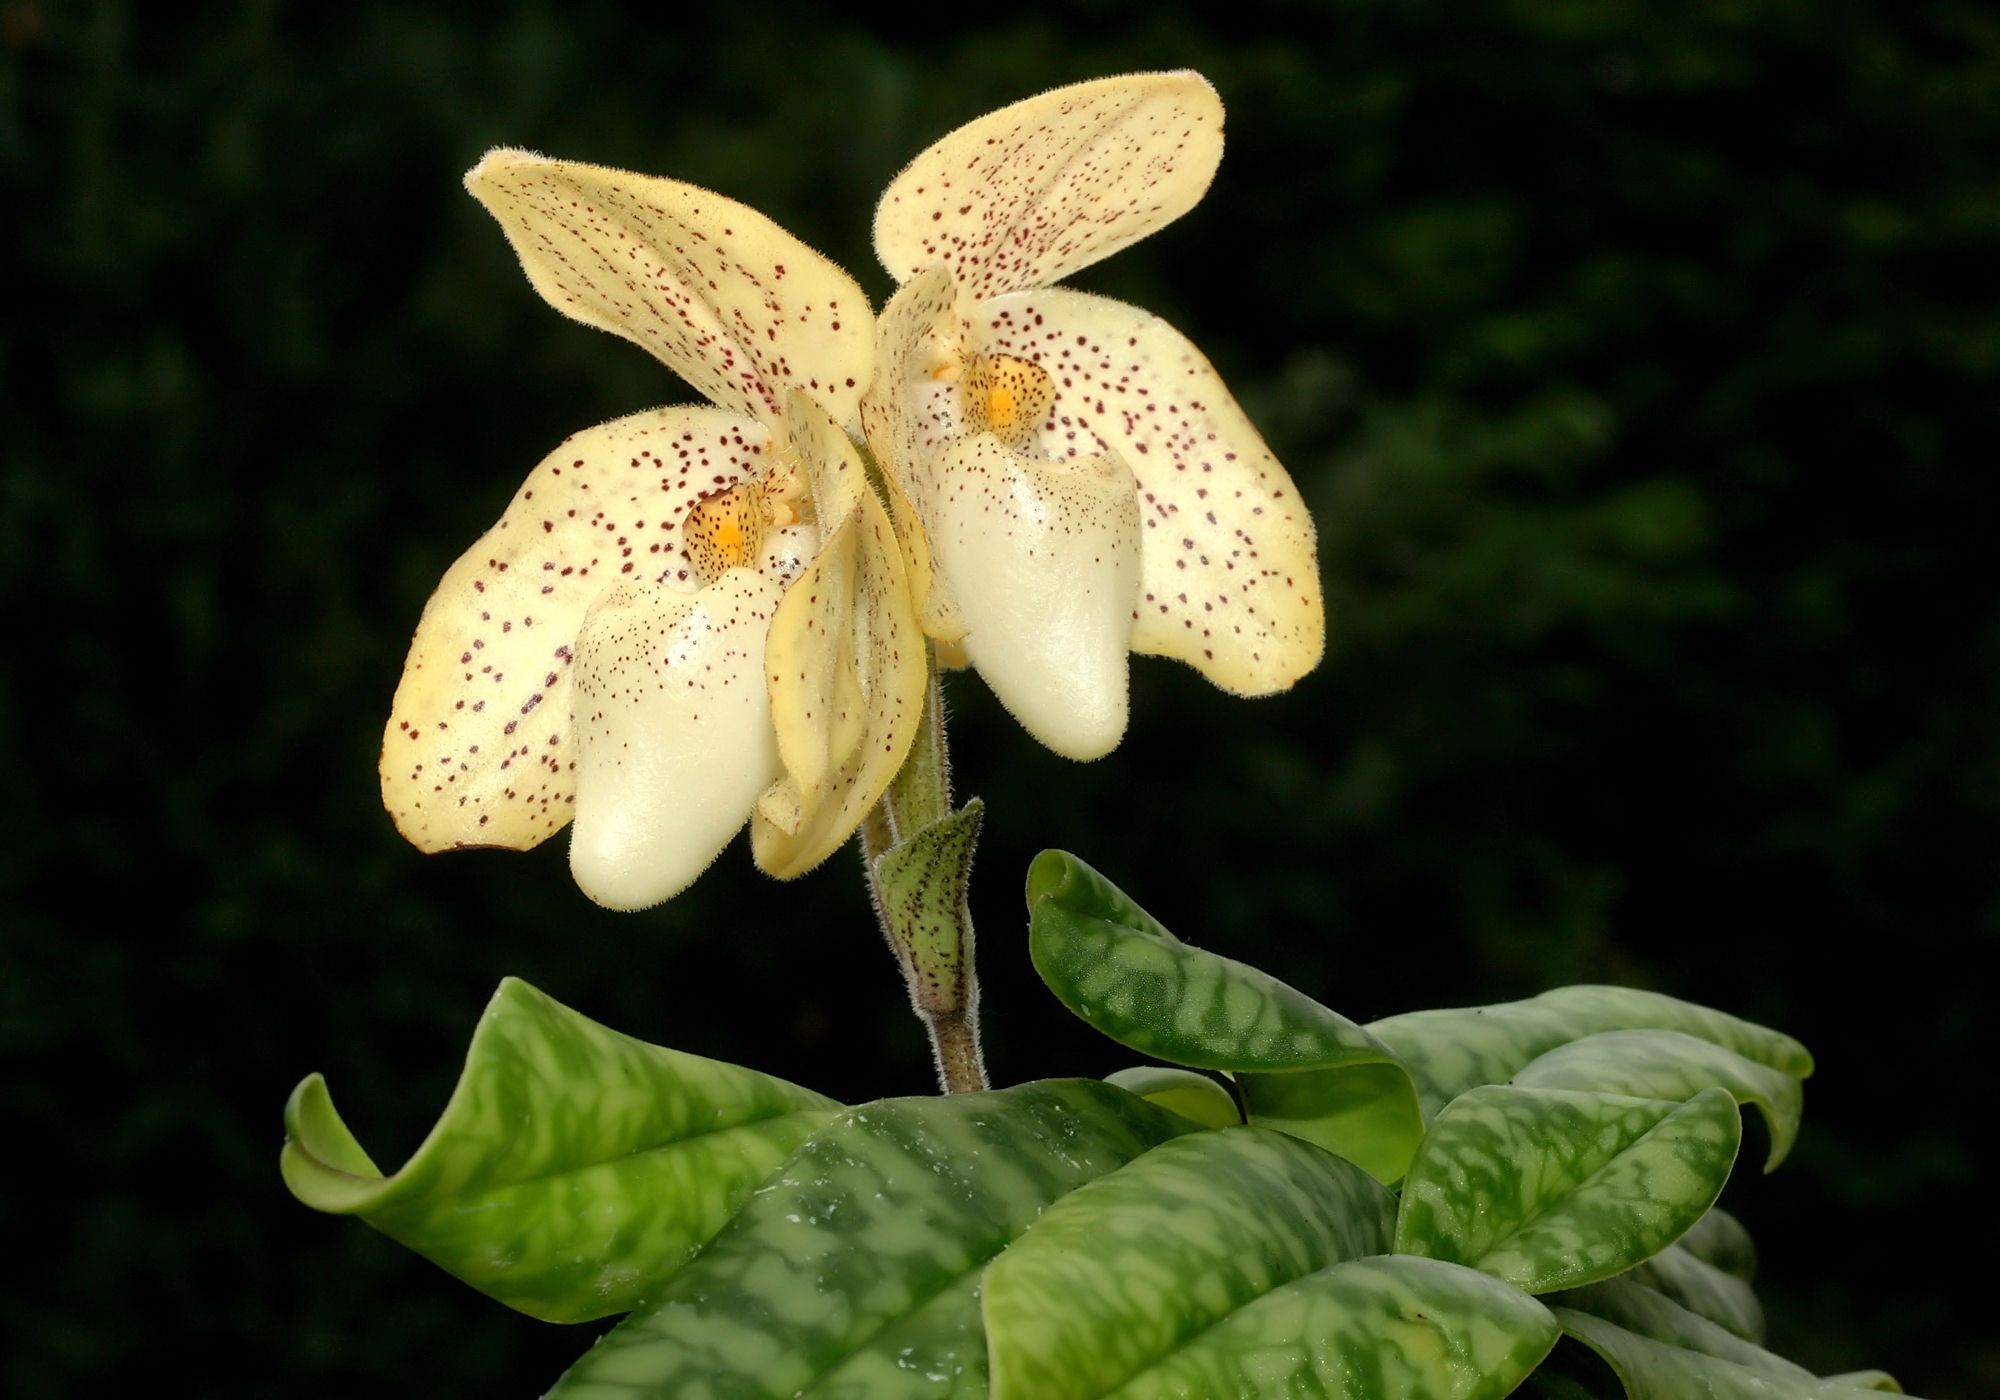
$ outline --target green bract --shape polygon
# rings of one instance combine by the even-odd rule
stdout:
[[[1385,1182],[1401,1177],[1423,1132],[1414,1085],[1394,1052],[1368,1031],[1256,968],[1184,944],[1095,870],[1069,853],[1045,850],[1031,865],[1028,882],[1031,957],[1046,984],[1074,1013],[1119,1043],[1172,1063],[1230,1072],[1235,1078],[1249,1119],[1312,1141],[1353,1161]]]
[[[503,981],[479,1021],[459,1083],[436,1126],[402,1170],[384,1178],[342,1122],[319,1075],[303,1080],[288,1103],[281,1171],[297,1199],[329,1213],[354,1214],[482,1291],[528,1314],[551,1321],[581,1321],[625,1311],[721,1228],[771,1169],[840,1107],[827,1097],[755,1071],[653,1046],[609,1030],[512,978]]]

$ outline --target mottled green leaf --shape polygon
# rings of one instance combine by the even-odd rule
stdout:
[[[584,1018],[515,978],[502,981],[475,1031],[460,1081],[433,1131],[401,1170],[384,1178],[339,1117],[319,1074],[307,1077],[287,1104],[281,1171],[295,1197],[318,1210],[361,1216],[370,1224],[502,1302],[547,1321],[582,1321],[628,1310],[637,1298],[680,1267],[735,1213],[758,1183],[840,1105],[823,1096],[756,1071],[646,1044]]]
[[[1555,1301],[1604,1319],[1640,1336],[1719,1358],[1792,1383],[1815,1380],[1811,1373],[1680,1304],[1643,1281],[1638,1271],[1570,1292]]]
[[[1349,1158],[1386,1182],[1400,1178],[1422,1134],[1415,1086],[1391,1050],[1363,1028],[1256,968],[1183,943],[1101,875],[1067,852],[1045,851],[1031,865],[1028,882],[1032,958],[1037,969],[1056,996],[1082,1019],[1123,1045],[1172,1063],[1233,1073],[1249,1119],[1306,1139]]]
[[[1757,1264],[1757,1251],[1751,1235],[1733,1215],[1719,1207],[1711,1209],[1677,1244],[1697,1258],[1749,1284],[1754,1281]]]
[[[988,1268],[983,1295],[995,1400],[1095,1400],[1259,1296],[1337,1262],[1387,1252],[1395,1210],[1394,1197],[1361,1168],[1281,1133],[1239,1126],[1173,1140],[1058,1201]]]
[[[1741,1125],[1734,1098],[1722,1088],[1705,1091],[1683,1104],[1600,1093],[1484,1086],[1458,1097],[1435,1118],[1404,1182],[1395,1249],[1479,1268],[1534,1294],[1567,1288],[1616,1275],[1668,1246],[1708,1210],[1724,1186],[1740,1140]]]
[[[1801,1370],[1794,1377],[1640,1335],[1594,1314],[1567,1307],[1554,1308],[1564,1332],[1595,1351],[1613,1370],[1630,1400],[1830,1400],[1877,1400],[1880,1393],[1835,1379],[1821,1379]]]
[[[1426,1116],[1432,1116],[1456,1096],[1478,1085],[1506,1082],[1530,1061],[1568,1041],[1607,1030],[1672,1029],[1720,1044],[1751,1060],[1799,1078],[1811,1076],[1812,1056],[1793,1038],[1715,1010],[1652,992],[1611,986],[1581,985],[1561,988],[1521,1001],[1479,1007],[1417,1011],[1374,1022],[1368,1028],[1401,1056],[1419,1087]]]
[[[1268,1293],[1230,1316],[1111,1394],[1114,1400],[1165,1400],[1169,1397],[1220,1397],[1346,1400],[1496,1400],[1510,1393],[1547,1353],[1559,1334],[1554,1317],[1533,1298],[1481,1272],[1412,1256],[1382,1256],[1340,1263]]]
[[[1597,1033],[1560,1046],[1538,1057],[1512,1077],[1515,1086],[1588,1090],[1683,1101],[1714,1085],[1729,1089],[1739,1103],[1754,1103],[1763,1115],[1771,1138],[1765,1172],[1775,1169],[1795,1140],[1803,1110],[1802,1082],[1795,1076],[1748,1058],[1714,1042],[1672,1030],[1628,1030]]]
[[[1857,1389],[1902,1394],[1903,1388],[1893,1375],[1883,1370],[1870,1368],[1822,1377],[1823,1383]]]
[[[987,1345],[981,1306],[982,1273],[974,1269],[912,1311],[890,1323],[812,1383],[804,1393],[815,1400],[982,1400],[988,1396]]]
[[[857,1383],[883,1383],[867,1394],[940,1396],[961,1393],[978,1367],[965,1350],[968,1282],[1053,1201],[1193,1126],[1107,1083],[1056,1079],[995,1092],[879,1101],[843,1112],[801,1145],[703,1251],[573,1367],[552,1393],[565,1399],[654,1396],[783,1397],[855,1393]],[[898,1365],[904,1347],[930,1359],[928,1365]]]
[[[1761,1345],[1766,1340],[1763,1309],[1750,1284],[1696,1257],[1682,1243],[1662,1251],[1631,1271],[1629,1279],[1652,1289],[1750,1343]]]
[[[1194,1071],[1166,1066],[1136,1066],[1106,1075],[1105,1080],[1159,1106],[1180,1114],[1205,1127],[1216,1128],[1234,1126],[1242,1121],[1241,1113],[1227,1089],[1213,1080]]]
[[[1423,1121],[1411,1080],[1401,1065],[1391,1060],[1380,1063],[1351,1062],[1333,1067],[1280,1074],[1240,1073],[1235,1077],[1248,1121],[1297,1136],[1348,1158],[1387,1184],[1401,1179],[1422,1137]]]

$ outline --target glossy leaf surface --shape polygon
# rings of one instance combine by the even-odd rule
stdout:
[[[1242,1126],[1192,1135],[1167,1143],[1059,1201],[987,1269],[984,1302],[994,1396],[1002,1400],[1095,1400],[1199,1336],[1234,1311],[1284,1285],[1340,1261],[1388,1252],[1396,1202],[1387,1190],[1353,1164],[1283,1134]]]
[[[1496,1400],[1511,1392],[1547,1353],[1557,1337],[1556,1319],[1534,1299],[1479,1271],[1410,1256],[1382,1256],[1337,1264],[1258,1298],[1113,1393],[1114,1400],[1163,1400],[1167,1397],[1320,1397],[1331,1400]]]
[[[1629,1277],[1751,1343],[1762,1345],[1765,1339],[1765,1322],[1761,1303],[1748,1283],[1698,1258],[1682,1243],[1658,1253],[1630,1273]]]
[[[1106,1080],[1159,1106],[1180,1114],[1205,1127],[1216,1128],[1234,1126],[1242,1121],[1236,1102],[1222,1085],[1194,1071],[1166,1066],[1137,1066],[1105,1075]]]
[[[1787,1153],[1798,1131],[1803,1110],[1802,1082],[1793,1075],[1758,1062],[1714,1042],[1673,1030],[1626,1030],[1599,1033],[1562,1045],[1537,1058],[1513,1077],[1515,1086],[1589,1090],[1661,1099],[1686,1100],[1714,1085],[1728,1089],[1739,1103],[1755,1103],[1764,1117],[1771,1141],[1764,1170],[1773,1170]]]
[[[1463,1095],[1437,1115],[1403,1186],[1396,1238],[1396,1250],[1477,1267],[1534,1294],[1575,1286],[1621,1273],[1667,1246],[1701,1217],[1721,1191],[1737,1152],[1741,1128],[1735,1102],[1726,1090],[1709,1089],[1685,1104],[1604,1094],[1486,1086]]]
[[[995,1092],[879,1101],[842,1113],[802,1145],[703,1252],[570,1369],[553,1393],[566,1399],[654,1395],[785,1396],[841,1393],[855,1375],[880,1374],[892,1342],[956,1359],[930,1373],[910,1369],[908,1394],[949,1395],[966,1375],[963,1301],[934,1303],[975,1275],[1055,1200],[1191,1127],[1184,1121],[1100,1081],[1057,1079]]]
[[[621,1312],[681,1266],[729,1219],[777,1164],[840,1107],[823,1096],[755,1071],[645,1044],[596,1024],[511,977],[502,982],[475,1031],[462,1077],[437,1125],[402,1170],[384,1178],[338,1116],[318,1074],[301,1083],[288,1105],[281,1166],[286,1183],[301,1202],[330,1213],[353,1214],[502,1302],[547,1321],[580,1321]]]
[[[1678,1246],[1704,1262],[1747,1283],[1754,1282],[1758,1258],[1755,1244],[1749,1233],[1736,1217],[1721,1208],[1713,1208],[1678,1242]]]
[[[1768,1400],[1872,1400],[1879,1392],[1839,1381],[1816,1378],[1806,1371],[1790,1376],[1642,1336],[1592,1314],[1566,1307],[1553,1309],[1565,1333],[1588,1346],[1609,1365],[1625,1389],[1628,1400]]]
[[[1257,968],[1184,944],[1103,876],[1067,852],[1044,851],[1031,866],[1028,883],[1031,955],[1044,981],[1074,1013],[1122,1045],[1173,1063],[1234,1073],[1250,1117],[1346,1156],[1385,1181],[1400,1176],[1423,1133],[1414,1087],[1392,1051],[1361,1027]]]
[[[1578,1308],[1645,1338],[1719,1358],[1792,1383],[1815,1379],[1810,1372],[1688,1308],[1643,1281],[1641,1274],[1636,1272],[1564,1294],[1558,1301],[1563,1305]]]
[[[1711,1041],[1751,1060],[1799,1078],[1810,1077],[1813,1060],[1802,1044],[1790,1037],[1731,1015],[1652,992],[1612,986],[1583,985],[1560,988],[1523,1001],[1478,1007],[1418,1011],[1376,1021],[1368,1027],[1404,1060],[1417,1082],[1428,1117],[1458,1095],[1481,1084],[1506,1082],[1531,1061],[1566,1042],[1606,1030],[1671,1029]]]

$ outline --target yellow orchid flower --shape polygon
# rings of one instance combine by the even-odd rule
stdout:
[[[1198,73],[1124,75],[1059,89],[989,114],[947,135],[915,159],[886,189],[875,217],[876,252],[901,286],[882,314],[877,378],[861,406],[869,441],[897,488],[896,510],[926,633],[962,649],[1009,710],[1046,746],[1079,760],[1115,748],[1126,726],[1128,652],[1177,657],[1236,694],[1265,694],[1288,687],[1318,663],[1325,631],[1312,524],[1291,481],[1203,355],[1167,323],[1135,307],[1051,284],[1168,224],[1202,198],[1221,156],[1222,106]]]
[[[385,804],[405,836],[426,852],[471,845],[529,849],[574,819],[570,865],[584,893],[610,908],[645,908],[685,888],[750,820],[756,861],[770,873],[791,877],[818,863],[849,836],[900,767],[918,727],[928,666],[897,539],[848,434],[873,368],[875,325],[864,295],[843,271],[754,210],[692,185],[498,149],[465,177],[469,191],[498,219],[533,285],[559,312],[637,342],[712,401],[639,413],[575,434],[535,467],[498,522],[451,567],[423,611],[386,729],[381,774]]]

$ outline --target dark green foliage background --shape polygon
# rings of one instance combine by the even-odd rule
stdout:
[[[969,675],[950,684],[961,786],[990,802],[977,894],[992,1062],[1001,1081],[1121,1063],[1031,981],[1018,882],[1040,846],[1075,848],[1191,940],[1262,963],[1356,1018],[1597,978],[1662,988],[1795,1032],[1821,1057],[1794,1160],[1725,1197],[1760,1236],[1776,1343],[1820,1370],[1882,1363],[1922,1394],[1968,1397],[2000,1385],[1988,1295],[1949,1270],[1995,1257],[1991,968],[2000,911],[2000,618],[1989,539],[2000,520],[2000,14],[1987,4],[1830,0],[1367,0],[943,9],[924,31],[850,24],[815,7],[397,3],[142,5],[123,0],[0,0],[0,569],[9,635],[0,691],[0,1116],[10,1144],[0,1388],[24,1400],[189,1379],[202,1394],[537,1394],[594,1335],[513,1318],[363,1228],[296,1208],[276,1176],[280,1104],[305,1070],[324,1069],[356,1130],[393,1166],[443,1103],[480,1004],[509,971],[618,1028],[860,1097],[925,1089],[929,1066],[846,856],[792,886],[765,881],[738,845],[687,895],[644,917],[604,915],[568,884],[563,846],[423,860],[397,840],[375,797],[378,730],[422,599],[540,456],[576,427],[689,395],[635,349],[546,310],[457,177],[496,142],[682,177],[756,204],[886,292],[866,242],[873,197],[902,160],[959,121],[1053,84],[1139,67],[1199,66],[1228,103],[1230,150],[1210,198],[1179,225],[1078,279],[1166,314],[1215,359],[1315,505],[1333,621],[1329,660],[1289,696],[1238,702],[1166,662],[1136,664],[1133,730],[1114,758],[1079,768],[1035,749]]]

